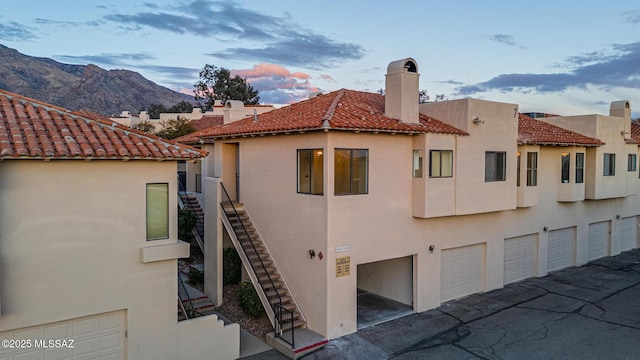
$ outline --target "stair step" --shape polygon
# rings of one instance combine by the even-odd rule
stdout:
[[[257,276],[258,277],[258,281],[262,283],[265,282],[263,283],[269,282],[269,277],[271,277],[271,280],[274,281],[280,281],[280,275],[276,273],[271,273],[270,276],[265,275]]]
[[[285,286],[284,282],[280,281],[282,280],[278,280],[272,279],[271,281],[267,279],[265,280],[267,281],[261,282],[262,286],[266,289],[270,289],[274,287],[277,288],[284,288]]]
[[[301,320],[302,319],[298,319],[294,321],[293,326],[294,328],[298,328],[305,327],[306,324],[305,321]],[[286,322],[281,326],[282,328],[282,330],[288,330],[291,328],[291,324],[290,322]]]
[[[269,302],[272,305],[276,303],[281,299],[283,304],[290,303],[294,300],[293,299],[291,296],[287,295],[281,295],[279,299],[275,294],[269,294],[271,295],[267,295]]]

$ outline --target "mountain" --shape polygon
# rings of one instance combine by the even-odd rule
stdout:
[[[148,108],[150,104],[159,104],[170,107],[182,101],[193,103],[193,96],[182,94],[156,84],[136,72],[125,70],[106,70],[94,65],[74,65],[61,63],[52,59],[27,56],[13,49],[0,45],[0,88],[58,106],[73,110],[87,110],[107,116],[126,110],[133,112]]]

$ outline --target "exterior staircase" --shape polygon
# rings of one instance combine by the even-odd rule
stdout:
[[[204,212],[200,205],[199,201],[198,201],[197,197],[191,194],[185,193],[182,200],[185,208],[193,212],[196,218],[196,223],[195,228],[197,232],[201,239],[204,239]]]
[[[283,332],[292,328],[306,328],[306,322],[296,304],[273,261],[256,230],[243,204],[239,203],[223,202],[222,208],[236,238],[240,249],[235,249],[244,254],[241,258],[249,260],[245,267],[249,265],[247,270],[254,273],[258,283],[254,285],[257,291],[261,290],[268,301],[268,308],[275,312],[284,309],[283,322],[280,326]],[[278,328],[276,323],[273,328]]]

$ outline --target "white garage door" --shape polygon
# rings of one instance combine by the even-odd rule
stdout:
[[[484,244],[475,245],[443,250],[441,256],[441,301],[446,301],[483,291],[484,289]]]
[[[620,224],[620,251],[625,251],[637,248],[637,217],[634,216],[621,219]]]
[[[125,341],[124,337],[125,329],[124,311],[120,311],[39,326],[0,333],[0,339],[16,339],[31,340],[31,349],[3,349],[0,353],[0,360],[48,360],[71,359],[78,360],[93,359],[108,360],[125,359]],[[36,346],[35,340],[74,340],[72,344],[73,348],[61,348]]]
[[[535,276],[537,264],[537,234],[533,234],[524,236],[506,239],[504,245],[504,284],[506,284]]]
[[[601,222],[589,224],[588,254],[588,260],[592,260],[608,256],[609,252],[609,244],[610,224],[609,220],[604,222]]]
[[[548,271],[550,272],[574,265],[574,257],[575,227],[571,227],[569,228],[561,229],[549,231],[548,236]]]

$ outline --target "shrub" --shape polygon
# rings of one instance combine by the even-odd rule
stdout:
[[[188,273],[189,279],[189,283],[192,285],[204,284],[204,272],[203,272],[193,268],[189,270],[189,275]]]
[[[240,282],[241,276],[241,271],[242,265],[241,260],[237,252],[233,246],[224,250],[223,257],[223,278],[224,284],[236,284]]]
[[[192,211],[184,209],[179,209],[178,216],[178,238],[186,242],[192,243],[194,237],[192,231],[195,226],[196,222],[196,218]]]
[[[256,318],[265,313],[265,312],[259,297],[256,292],[252,283],[244,281],[239,283],[239,299],[240,305],[245,311],[249,315]]]

